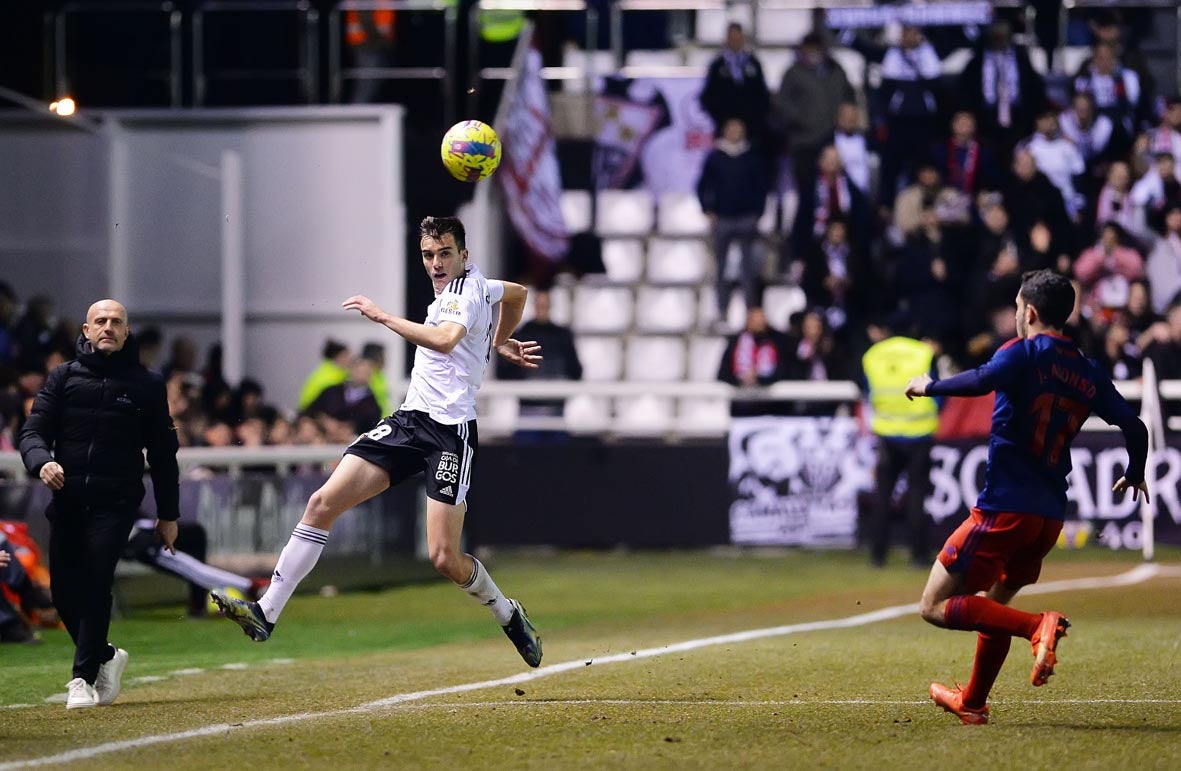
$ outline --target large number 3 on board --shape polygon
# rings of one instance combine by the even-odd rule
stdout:
[[[1042,394],[1034,400],[1030,412],[1036,421],[1031,446],[1034,456],[1043,457],[1050,466],[1057,465],[1062,451],[1066,443],[1075,437],[1090,411],[1087,405],[1071,399],[1053,394]]]

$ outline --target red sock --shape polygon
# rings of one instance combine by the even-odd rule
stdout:
[[[945,622],[948,629],[983,632],[987,634],[1016,636],[1031,640],[1041,620],[1041,614],[1031,614],[1008,607],[988,598],[971,595],[963,595],[949,599],[945,607]]]
[[[980,633],[971,677],[967,685],[963,690],[963,704],[970,709],[982,709],[985,705],[991,689],[1003,665],[1010,647],[1012,637],[1006,634],[996,635]]]

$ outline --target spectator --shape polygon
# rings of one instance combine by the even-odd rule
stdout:
[[[1075,220],[1085,203],[1075,190],[1073,178],[1085,172],[1086,166],[1083,158],[1074,144],[1061,133],[1056,112],[1049,110],[1039,113],[1036,123],[1036,132],[1024,143],[1023,148],[1033,157],[1037,167],[1060,192],[1070,218]]]
[[[1017,295],[1021,285],[1021,266],[1017,246],[1011,239],[1001,243],[999,251],[987,262],[987,266],[974,285],[975,302],[970,303],[972,307],[969,323],[974,326],[986,320],[990,320],[994,312],[1001,309],[1014,319],[1012,311],[1013,300]]]
[[[756,246],[758,220],[764,210],[770,185],[766,160],[752,149],[746,138],[746,127],[740,119],[733,118],[727,121],[714,149],[706,158],[697,187],[699,201],[710,222],[716,261],[716,300],[719,313],[719,324],[725,317],[733,284],[727,279],[726,260],[730,245],[737,240],[741,253],[740,278],[748,308],[761,305],[761,255]]]
[[[1174,158],[1170,152],[1156,153],[1154,166],[1131,188],[1130,197],[1134,205],[1143,212],[1145,223],[1159,234],[1164,232],[1164,224],[1165,210],[1181,204],[1181,181],[1178,177]]]
[[[541,345],[544,356],[537,369],[527,369],[513,365],[502,359],[497,363],[497,376],[506,380],[563,380],[576,381],[582,379],[583,370],[571,331],[566,327],[553,322],[551,315],[552,299],[549,290],[534,291],[534,317],[520,326],[515,334],[519,339],[535,341]],[[520,414],[532,416],[559,417],[563,414],[564,400],[529,400],[521,399]]]
[[[1133,337],[1123,318],[1116,316],[1103,336],[1103,349],[1096,358],[1107,373],[1114,380],[1138,379],[1142,372],[1142,357]]]
[[[1013,228],[1018,233],[1029,233],[1036,223],[1043,222],[1050,230],[1056,250],[1075,252],[1075,227],[1066,211],[1066,204],[1062,199],[1062,194],[1044,174],[1037,170],[1037,163],[1027,150],[1019,150],[1013,157],[1013,174],[1005,189],[1005,204],[1012,218]]]
[[[849,179],[842,166],[840,156],[831,144],[822,150],[818,162],[817,174],[813,175],[811,184],[800,188],[799,203],[792,231],[792,257],[797,260],[807,254],[812,244],[823,237],[830,219],[841,219],[848,224],[851,247],[863,254],[867,253],[870,236],[870,218],[869,205],[865,197]]]
[[[148,371],[157,374],[163,374],[160,359],[162,351],[162,337],[159,327],[151,326],[136,334],[140,345],[140,361]]]
[[[1083,315],[1094,321],[1100,319],[1107,321],[1115,311],[1127,306],[1130,282],[1144,278],[1144,266],[1142,257],[1135,250],[1120,244],[1124,232],[1117,224],[1109,222],[1102,226],[1098,243],[1083,252],[1074,265],[1075,276],[1079,281],[1084,294]]]
[[[902,29],[899,45],[889,48],[881,62],[882,90],[887,135],[882,160],[882,169],[879,198],[883,206],[888,206],[893,202],[901,174],[927,155],[938,130],[939,118],[936,87],[942,71],[940,60],[933,47],[924,39],[921,31],[916,26],[906,25]]]
[[[828,324],[825,311],[821,308],[812,308],[805,312],[798,341],[793,341],[790,351],[793,355],[789,365],[789,378],[801,380],[844,380],[849,378],[851,373],[847,361],[847,356],[836,341]]]
[[[1017,139],[1030,133],[1034,113],[1042,105],[1044,98],[1044,85],[1041,78],[1031,66],[1027,50],[1013,44],[1011,27],[1006,21],[996,20],[990,26],[984,42],[961,75],[958,92],[961,96],[965,108],[976,112],[983,133],[1006,155]]]
[[[296,422],[294,437],[294,444],[299,445],[321,445],[325,443],[325,436],[317,420],[309,415],[301,415]]]
[[[827,224],[824,237],[805,255],[801,284],[809,306],[824,308],[827,321],[834,331],[841,334],[854,321],[852,317],[865,307],[867,268],[864,255],[853,249],[849,241],[847,225],[842,219],[832,219]]]
[[[769,326],[764,311],[761,307],[753,306],[747,309],[746,324],[742,332],[730,338],[721,360],[718,373],[718,380],[738,386],[768,385],[788,377],[790,366],[789,340],[787,336]]]
[[[163,375],[166,379],[174,372],[197,373],[198,348],[188,337],[179,336],[173,340],[170,359],[163,367]]]
[[[716,136],[720,136],[728,118],[738,118],[743,122],[753,144],[762,150],[768,123],[770,95],[761,64],[758,59],[748,47],[746,35],[740,23],[732,23],[728,26],[724,47],[708,68],[704,89],[700,96],[701,105],[714,122]]]
[[[222,364],[223,356],[222,346],[220,342],[212,345],[207,354],[206,364],[200,375],[190,375],[189,382],[198,389],[201,407],[209,415],[221,415],[229,408],[233,397],[231,387],[224,377]]]
[[[1111,148],[1113,129],[1112,121],[1105,115],[1097,114],[1094,98],[1089,92],[1079,92],[1072,97],[1070,108],[1061,112],[1059,119],[1060,128],[1063,136],[1075,145],[1088,170],[1093,170],[1112,157]]]
[[[839,64],[828,55],[823,38],[814,31],[804,36],[798,49],[796,61],[784,74],[774,107],[778,125],[785,131],[794,166],[797,189],[804,190],[816,178],[817,157],[833,133],[840,103],[854,101],[855,95],[845,73]]]
[[[1044,222],[1039,220],[1034,223],[1027,234],[1019,234],[1020,263],[1022,271],[1046,269],[1054,270],[1065,275],[1070,275],[1073,260],[1069,254],[1057,249],[1051,228]]]
[[[965,367],[972,368],[985,364],[1002,345],[1017,336],[1016,318],[1011,307],[994,307],[985,315],[989,322],[988,329],[979,333],[968,340],[966,346],[966,358],[964,362]]]
[[[1155,324],[1152,329],[1152,341],[1145,350],[1145,356],[1153,361],[1157,377],[1163,380],[1181,379],[1181,300],[1169,306],[1166,312],[1166,321]]]
[[[14,343],[14,320],[17,303],[17,298],[11,286],[6,282],[0,280],[0,369],[12,362]]]
[[[360,356],[371,363],[373,373],[369,385],[379,405],[382,416],[391,415],[394,409],[390,401],[389,386],[384,372],[385,358],[385,348],[383,344],[374,342],[364,343]]]
[[[850,181],[855,184],[863,195],[870,196],[870,154],[868,141],[860,125],[860,116],[857,104],[850,102],[843,102],[838,109],[836,129],[833,138],[833,145],[836,149]]]
[[[299,395],[298,407],[300,411],[305,411],[326,388],[343,383],[348,379],[348,365],[352,357],[346,345],[329,338],[322,349],[322,360],[304,382]]]
[[[996,166],[991,151],[976,139],[976,119],[970,111],[959,111],[953,116],[951,124],[951,136],[945,145],[935,146],[934,159],[948,185],[973,199],[982,190],[997,190],[1000,186],[1000,181],[995,171]]]
[[[1181,296],[1181,206],[1175,205],[1166,210],[1164,217],[1164,233],[1155,239],[1147,260],[1146,271],[1151,287],[1151,305],[1158,312],[1162,312]]]
[[[969,264],[955,265],[953,274],[957,279],[956,284],[967,289],[966,299],[969,303],[976,299],[975,288],[992,268],[998,256],[1003,253],[1019,255],[1020,247],[1006,207],[1001,201],[1000,196],[989,197],[980,213],[983,227],[979,228],[975,239],[976,249]],[[1010,304],[1016,295],[1015,291],[1008,299]]]
[[[1135,71],[1121,66],[1114,46],[1108,43],[1100,43],[1095,46],[1092,59],[1081,67],[1073,83],[1074,91],[1089,93],[1094,97],[1097,112],[1110,118],[1114,126],[1125,138],[1134,136],[1136,127],[1136,117],[1140,108],[1141,90],[1139,77]]]
[[[933,162],[920,162],[914,175],[914,182],[897,196],[894,206],[894,226],[907,238],[923,228],[923,213],[932,211],[941,224],[967,224],[969,220],[968,208],[970,201],[967,196],[950,187],[943,186],[938,169]]]
[[[286,417],[282,415],[277,415],[275,419],[268,428],[266,444],[273,446],[281,446],[294,444],[293,426],[291,421]]]
[[[13,357],[17,365],[23,367],[43,367],[45,358],[50,351],[55,327],[54,323],[54,304],[52,299],[46,296],[38,295],[30,299],[26,306],[25,312],[16,323],[12,330],[13,348]]]
[[[229,425],[236,427],[247,420],[258,419],[268,422],[273,418],[276,410],[263,402],[264,389],[260,383],[250,378],[242,379],[238,387],[233,391],[228,409],[221,415]]]
[[[1172,154],[1176,165],[1181,169],[1181,95],[1172,95],[1166,99],[1160,122],[1156,127],[1150,129],[1139,137],[1134,148],[1138,162],[1146,169],[1150,164],[1156,153],[1165,152]]]
[[[895,288],[898,294],[899,308],[913,317],[915,324],[924,329],[932,330],[937,339],[946,339],[957,328],[959,315],[951,273],[943,254],[943,234],[937,218],[931,209],[922,215],[923,226],[907,239],[901,250],[896,271]],[[971,267],[966,265],[957,267],[958,272],[971,275]]]
[[[1140,233],[1144,231],[1144,221],[1143,210],[1136,206],[1130,195],[1131,181],[1130,171],[1127,164],[1122,162],[1115,162],[1110,165],[1106,182],[1097,199],[1095,221],[1099,226],[1108,222],[1116,222],[1125,232]]]
[[[381,410],[369,384],[373,371],[372,364],[369,360],[359,357],[350,364],[348,380],[344,383],[330,386],[322,391],[306,412],[314,416],[324,416],[349,425],[354,436],[372,429],[382,418]]]
[[[1147,280],[1137,280],[1130,283],[1127,306],[1121,316],[1135,343],[1138,352],[1148,345],[1151,340],[1151,327],[1162,319],[1154,312],[1151,303],[1151,289]]]
[[[394,66],[396,12],[388,7],[369,10],[359,10],[351,9],[344,11],[345,33],[345,42],[352,53],[353,67],[360,69],[388,68]],[[349,100],[353,103],[372,103],[378,101],[382,79],[363,77],[356,79]]]

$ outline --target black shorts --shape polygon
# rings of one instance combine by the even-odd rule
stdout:
[[[363,434],[346,449],[345,454],[355,455],[380,467],[389,474],[391,487],[420,472],[424,472],[427,497],[452,505],[463,503],[470,485],[470,477],[478,443],[476,420],[451,426],[437,422],[424,412],[400,410],[380,421],[370,432]]]

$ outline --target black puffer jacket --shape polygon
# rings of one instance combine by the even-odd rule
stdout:
[[[144,447],[150,464],[159,519],[174,520],[179,516],[177,451],[179,442],[169,413],[164,382],[140,364],[137,341],[130,335],[122,350],[109,355],[94,351],[89,341],[79,336],[75,361],[60,365],[50,373],[21,432],[19,447],[25,466],[32,475],[38,475],[45,464],[55,460],[64,469],[65,487],[53,495],[58,510],[90,506],[114,509],[137,509],[143,499]]]

